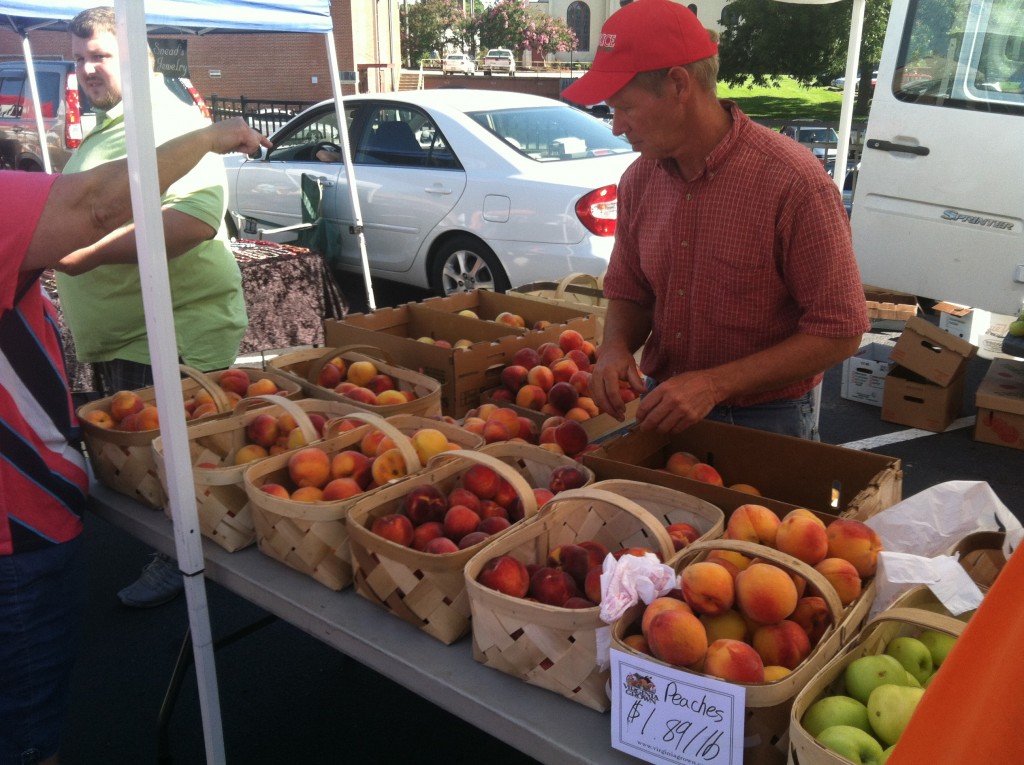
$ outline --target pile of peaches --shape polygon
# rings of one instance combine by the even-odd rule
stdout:
[[[462,474],[460,483],[446,494],[433,484],[424,484],[414,487],[404,497],[400,511],[376,517],[369,528],[372,532],[397,544],[427,553],[440,554],[455,552],[472,546],[503,530],[524,517],[522,502],[512,485],[487,465],[473,465]],[[538,508],[561,491],[582,486],[586,480],[584,473],[574,466],[561,466],[552,471],[547,487],[533,488]]]
[[[110,398],[109,407],[93,409],[84,415],[84,419],[101,428],[128,431],[140,431],[153,430],[159,428],[159,417],[156,405],[147,403],[135,391],[123,390],[117,392]],[[245,371],[238,369],[228,369],[213,375],[217,383],[224,391],[232,409],[243,397],[274,394],[280,393],[278,386],[270,378],[259,378],[253,382]],[[193,420],[219,413],[211,393],[200,387],[195,393],[184,398],[185,420]]]
[[[515,441],[538,445],[557,454],[576,457],[589,447],[589,438],[586,431],[578,421],[555,415],[549,417],[539,426],[531,419],[520,414],[514,409],[491,403],[486,403],[467,412],[462,423],[463,428],[482,437],[488,443],[507,441]]]
[[[286,411],[278,415],[273,415],[268,413],[258,414],[249,421],[244,430],[246,443],[235,452],[233,460],[235,465],[241,465],[307,445],[307,439],[293,416]],[[308,417],[319,438],[323,437],[327,417],[320,413],[307,413]],[[200,464],[200,467],[213,466]]]
[[[354,497],[408,474],[405,458],[392,439],[380,430],[370,429],[360,440],[357,448],[349,448],[330,455],[323,447],[313,445],[300,448],[291,455],[286,465],[290,484],[268,483],[260,485],[261,490],[274,496],[301,502],[335,501]],[[422,464],[440,452],[460,448],[457,444],[451,443],[444,433],[434,428],[420,428],[408,438]],[[355,421],[343,421],[350,424]]]
[[[694,454],[684,451],[677,451],[670,454],[666,461],[663,470],[669,473],[716,486],[724,486],[725,482],[719,471],[711,465],[702,461]],[[761,495],[760,491],[749,483],[732,483],[728,488],[757,496]]]
[[[823,597],[806,591],[807,580],[774,563],[728,550],[711,550],[703,560],[687,564],[680,573],[679,589],[648,604],[638,624],[632,625],[623,641],[632,648],[670,664],[738,683],[768,683],[785,676],[807,658],[832,623],[832,616]],[[860,520],[835,519],[827,524],[807,509],[794,509],[781,518],[764,506],[747,504],[735,509],[727,524],[725,538],[768,546],[788,554],[815,568],[834,588],[842,606],[859,598],[864,580],[874,575],[881,544],[877,534]]]
[[[316,384],[348,398],[357,403],[379,406],[392,405],[406,403],[418,398],[413,390],[400,390],[394,378],[390,375],[380,372],[378,368],[371,360],[360,360],[348,362],[340,356],[336,356],[324,364],[317,375]]]

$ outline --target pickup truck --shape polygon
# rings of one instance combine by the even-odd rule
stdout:
[[[487,77],[496,72],[506,73],[510,76],[514,76],[516,69],[515,58],[513,52],[508,49],[497,48],[488,50],[481,63],[479,68]]]

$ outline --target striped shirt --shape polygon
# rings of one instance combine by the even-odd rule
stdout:
[[[624,173],[619,187],[616,241],[604,284],[605,296],[632,301],[652,310],[652,332],[642,355],[641,370],[660,382],[683,372],[712,368],[768,348],[797,333],[833,338],[855,337],[869,329],[864,293],[853,251],[849,222],[836,187],[809,150],[792,139],[752,122],[734,103],[722,101],[732,114],[732,129],[707,157],[704,173],[690,182],[683,180],[672,161],[638,160]],[[799,398],[821,381],[821,374],[774,390],[721,402],[742,407],[774,400]]]
[[[68,541],[81,533],[88,482],[83,454],[71,444],[78,440],[79,431],[67,385],[53,306],[43,293],[36,274],[19,271],[55,176],[0,171],[0,198],[5,199],[5,224],[0,229],[0,381],[0,555],[25,552]]]

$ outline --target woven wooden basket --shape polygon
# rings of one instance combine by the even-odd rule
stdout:
[[[242,399],[230,417],[197,420],[187,428],[199,523],[202,534],[231,553],[253,544],[256,538],[250,503],[244,487],[244,473],[253,463],[234,465],[234,454],[248,442],[245,433],[247,425],[259,415],[268,414],[276,417],[286,412],[293,416],[309,445],[321,438],[307,414],[318,413],[328,417],[344,416],[360,410],[351,405],[312,399],[290,400],[281,396],[270,395]],[[152,443],[157,471],[163,490],[168,490],[162,437],[157,437]]]
[[[900,636],[914,636],[924,629],[936,630],[955,637],[960,635],[966,624],[962,621],[941,613],[914,607],[894,607],[881,612],[865,626],[858,638],[829,661],[798,693],[791,707],[789,725],[790,757],[789,762],[795,765],[849,765],[849,760],[822,746],[801,726],[801,720],[808,707],[823,696],[844,693],[842,674],[847,666],[857,658],[883,653],[889,642]]]
[[[244,472],[245,489],[250,502],[257,543],[260,552],[310,577],[333,590],[341,590],[352,584],[352,558],[345,518],[359,500],[367,501],[388,488],[390,484],[373,489],[355,497],[337,501],[305,503],[270,495],[259,488],[266,483],[287,483],[289,452],[256,462]],[[355,412],[345,416],[354,419],[365,419],[369,424],[323,440],[318,445],[331,455],[347,449],[358,449],[361,439],[373,428],[383,430],[401,451],[410,474],[418,472],[422,466],[408,438],[386,420],[364,412]]]
[[[562,464],[574,464],[569,459],[532,446],[512,443],[501,450],[447,453],[431,459],[426,470],[403,484],[388,488],[361,502],[350,511],[348,521],[354,566],[355,587],[359,594],[442,642],[450,645],[470,630],[470,610],[463,572],[466,562],[479,551],[496,543],[536,514],[537,507],[533,489],[548,485],[536,477],[551,465],[547,456],[562,460]],[[398,511],[405,497],[413,488],[424,483],[433,484],[447,494],[461,483],[462,475],[475,464],[487,464],[513,485],[523,504],[525,518],[482,542],[453,553],[438,555],[401,546],[370,531],[374,519]]]
[[[100,427],[87,420],[88,413],[95,411],[109,411],[112,396],[83,404],[77,411],[89,460],[98,480],[106,486],[151,508],[158,509],[166,504],[167,498],[158,476],[151,443],[160,434],[158,429],[139,431],[125,431]],[[182,381],[183,398],[191,397],[198,389],[207,390],[221,415],[231,412],[231,404],[213,376],[202,373],[182,364],[181,369],[185,377]],[[146,404],[156,405],[156,390],[153,386],[135,391]]]
[[[268,366],[302,386],[307,396],[327,400],[338,400],[354,404],[360,408],[383,417],[395,414],[415,414],[423,416],[441,415],[441,383],[423,374],[394,364],[389,355],[379,348],[353,345],[330,349],[314,348],[299,350],[277,356],[268,362]],[[382,372],[392,377],[399,391],[411,391],[417,397],[409,402],[386,405],[377,405],[359,402],[315,383],[322,366],[337,355],[348,363],[355,361],[370,361]]]
[[[575,272],[567,275],[557,282],[536,282],[523,285],[512,290],[513,294],[588,312],[595,316],[596,326],[595,344],[599,345],[603,335],[603,327],[609,301],[602,293],[603,279],[586,273]]]
[[[628,497],[598,488],[594,485],[560,493],[547,503],[536,516],[484,548],[466,564],[465,579],[472,613],[473,655],[478,662],[554,692],[597,711],[607,711],[611,705],[606,688],[610,671],[598,667],[598,631],[608,627],[600,618],[600,608],[566,609],[510,596],[481,585],[476,579],[487,562],[501,555],[511,555],[526,565],[546,563],[549,552],[559,545],[589,540],[600,542],[611,552],[632,547],[648,548],[667,560],[673,555],[673,544],[661,520]]]
[[[666,526],[676,523],[689,523],[700,532],[700,539],[712,539],[722,536],[725,524],[725,516],[721,509],[706,501],[680,491],[657,485],[624,479],[606,479],[593,484],[593,488],[599,488],[625,497],[637,503],[650,513],[661,520]]]
[[[736,540],[716,539],[699,541],[685,548],[669,562],[679,572],[689,564],[704,559],[710,550],[728,550],[769,561],[806,580],[810,591],[824,599],[832,620],[831,625],[805,660],[784,677],[774,682],[744,685],[746,701],[744,762],[754,765],[780,765],[786,761],[790,708],[797,693],[859,630],[868,611],[874,594],[873,580],[858,599],[844,609],[834,589],[825,578],[812,567],[795,558],[770,547]],[[644,607],[640,604],[628,610],[613,627],[612,646],[620,651],[668,666],[672,666],[628,646],[623,640],[628,634],[639,632],[639,622]],[[689,671],[675,666],[679,672]]]

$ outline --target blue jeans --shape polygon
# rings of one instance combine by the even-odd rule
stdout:
[[[80,536],[74,540],[45,549],[0,557],[0,765],[32,765],[53,756],[58,750],[62,730],[69,708],[71,674],[81,629],[81,614],[86,595],[86,578],[82,540]]]

